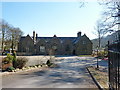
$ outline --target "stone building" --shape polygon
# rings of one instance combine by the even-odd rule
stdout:
[[[21,37],[18,45],[18,52],[19,54],[32,55],[48,55],[52,54],[57,55],[87,55],[92,54],[92,43],[90,39],[84,34],[82,37],[81,32],[79,32],[77,33],[77,37],[58,37],[55,35],[52,37],[38,37],[38,35],[34,33],[36,32],[34,31],[33,30],[33,35],[31,38],[29,35]]]

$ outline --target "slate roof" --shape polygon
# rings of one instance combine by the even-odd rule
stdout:
[[[71,40],[72,41],[76,39],[78,37],[57,37],[58,39],[63,40]],[[43,39],[48,39],[49,40],[53,38],[54,37],[37,37],[38,40]]]
[[[78,42],[77,41],[81,38],[79,37],[58,37],[56,38],[60,39],[61,43],[65,41],[65,40],[69,40],[73,42],[72,43]],[[46,40],[47,41],[51,40],[53,37],[37,37],[37,42],[42,39]],[[20,41],[24,40],[26,36],[22,36],[20,39]],[[31,38],[32,38],[32,37],[31,36]]]
[[[19,41],[23,41],[26,37],[27,36],[22,36]]]
[[[77,37],[73,42],[75,45],[80,39],[80,37]]]
[[[89,39],[85,34],[83,36],[77,37],[58,37],[55,35],[52,37],[37,37],[36,39],[36,43],[40,41],[41,39],[45,40],[46,43],[50,41],[50,40],[54,38],[58,38],[59,39],[61,43],[63,43],[67,40],[69,40],[74,44],[75,44],[83,37],[87,37]],[[20,39],[20,41],[23,41],[27,36],[31,37],[28,35],[26,36],[22,36]],[[33,39],[33,36],[30,38]]]
[[[56,38],[60,39],[61,43],[65,41],[65,40],[69,40],[73,42],[74,41],[78,38],[76,37],[58,37]],[[40,41],[38,40],[43,39],[47,41],[51,40],[53,37],[37,37],[37,41]]]

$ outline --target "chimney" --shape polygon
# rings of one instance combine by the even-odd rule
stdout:
[[[35,31],[33,31],[33,37],[34,45],[36,41],[35,32]]]
[[[37,41],[38,34],[36,32],[36,39]]]
[[[77,37],[81,37],[81,32],[78,32],[77,35]]]
[[[53,37],[57,37],[55,34]]]

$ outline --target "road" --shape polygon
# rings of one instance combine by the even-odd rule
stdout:
[[[97,88],[93,81],[92,80],[89,74],[85,68],[88,65],[96,65],[96,62],[94,58],[90,57],[82,57],[72,56],[70,57],[59,57],[63,59],[57,59],[56,58],[55,63],[59,66],[55,68],[50,68],[42,70],[42,71],[40,70],[32,72],[26,72],[24,73],[11,75],[7,76],[3,76],[2,79],[2,88]]]

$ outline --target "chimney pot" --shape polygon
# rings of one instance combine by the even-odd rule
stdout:
[[[81,37],[81,32],[78,32],[77,35],[77,37]]]

